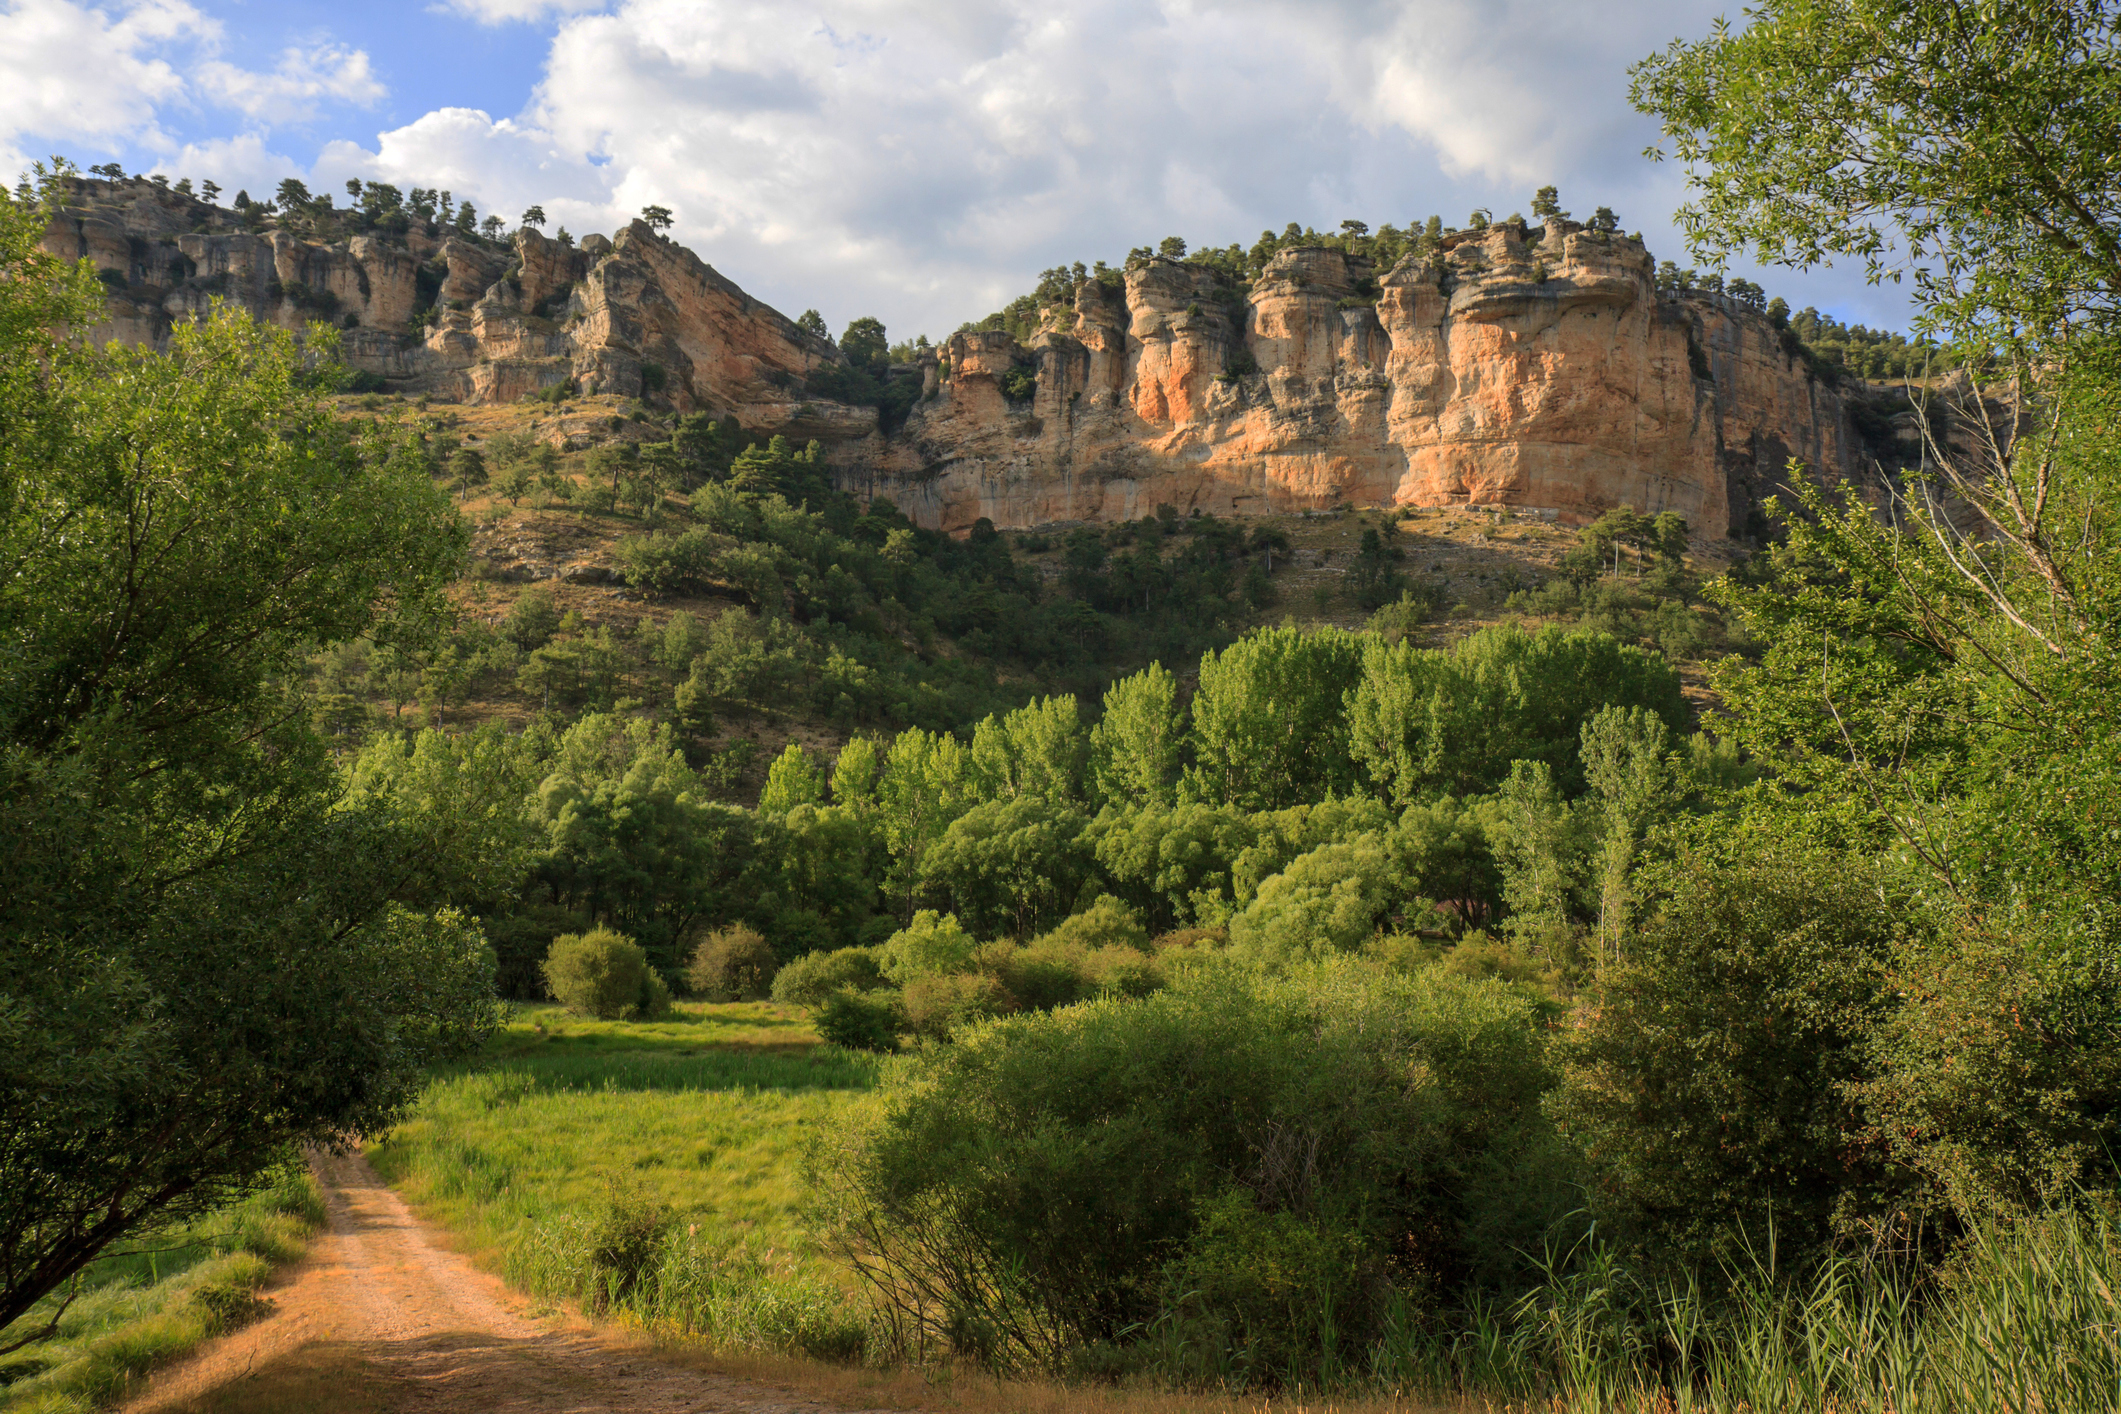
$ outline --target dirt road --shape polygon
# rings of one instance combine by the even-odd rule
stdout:
[[[330,1214],[330,1227],[314,1241],[310,1256],[268,1291],[272,1314],[157,1375],[124,1414],[272,1414],[314,1411],[324,1414],[595,1414],[693,1414],[842,1414],[786,1392],[666,1363],[563,1317],[531,1318],[522,1302],[463,1257],[439,1247],[397,1196],[358,1155],[317,1160]]]

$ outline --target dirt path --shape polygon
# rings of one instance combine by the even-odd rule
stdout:
[[[309,1256],[267,1291],[272,1314],[158,1374],[124,1414],[264,1414],[298,1410],[332,1414],[602,1414],[676,1414],[707,1410],[735,1414],[840,1414],[785,1391],[671,1365],[566,1318],[532,1319],[498,1281],[432,1241],[427,1231],[360,1156],[321,1156],[315,1163],[331,1216],[328,1230],[316,1238]]]

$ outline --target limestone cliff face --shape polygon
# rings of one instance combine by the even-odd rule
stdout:
[[[1540,508],[1574,520],[1620,504],[1678,512],[1703,529],[1737,528],[1793,455],[1828,471],[1851,469],[1851,440],[1841,400],[1807,372],[1763,314],[1716,294],[1660,299],[1646,250],[1628,239],[1554,220],[1543,229],[1501,225],[1448,238],[1440,261],[1405,260],[1378,279],[1366,264],[1329,249],[1289,249],[1277,256],[1241,306],[1222,305],[1207,274],[1158,259],[1127,273],[1122,291],[1090,283],[1079,290],[1071,319],[1054,320],[1024,348],[1004,333],[959,333],[943,351],[948,374],[898,437],[841,452],[846,480],[948,528],[986,516],[1001,526],[1141,516],[1161,503],[1233,513],[1337,504],[1490,504]],[[1001,390],[1012,368],[1036,366],[1034,396],[1012,403]]]
[[[218,296],[290,330],[321,318],[340,326],[347,360],[405,390],[469,401],[511,401],[560,383],[736,418],[750,433],[823,439],[843,486],[893,498],[920,521],[949,528],[1140,517],[1162,503],[1226,514],[1355,503],[1514,505],[1582,519],[1614,505],[1677,511],[1702,530],[1738,529],[1793,455],[1828,473],[1856,470],[1848,413],[1759,312],[1719,295],[1660,296],[1640,243],[1564,221],[1455,233],[1435,255],[1381,272],[1332,248],[1284,249],[1242,297],[1197,267],[1155,258],[1112,285],[1089,281],[1024,345],[1005,332],[959,332],[922,368],[923,398],[904,427],[884,436],[874,412],[805,393],[811,372],[845,357],[644,224],[565,247],[530,229],[503,243],[422,229],[327,240],[248,230],[235,215],[145,181],[80,181],[44,238],[53,253],[94,261],[111,290],[109,322],[95,336],[157,346]]]
[[[142,179],[113,182],[80,178],[42,238],[46,251],[95,263],[108,289],[108,319],[93,338],[164,347],[176,322],[203,316],[217,298],[242,307],[258,320],[296,331],[320,319],[340,328],[345,360],[405,391],[476,402],[510,401],[566,381],[583,390],[652,397],[677,409],[735,416],[751,432],[844,441],[872,436],[877,413],[806,395],[805,380],[820,364],[845,362],[837,348],[754,299],[688,251],[637,223],[610,239],[596,234],[568,247],[526,228],[506,244],[449,231],[408,230],[316,239],[278,230],[252,232],[238,215]]]

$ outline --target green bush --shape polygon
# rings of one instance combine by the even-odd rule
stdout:
[[[843,989],[832,994],[816,1011],[814,1024],[821,1038],[831,1044],[854,1050],[888,1053],[897,1049],[897,1038],[902,1026],[903,1018],[897,998],[888,992],[863,993]]]
[[[597,1281],[592,1297],[593,1308],[602,1313],[628,1302],[659,1263],[666,1238],[675,1223],[674,1211],[613,1180],[604,1205],[589,1234],[591,1267]]]
[[[686,980],[695,994],[712,1001],[760,1000],[770,995],[780,965],[769,942],[755,930],[740,924],[706,934],[696,947],[688,968]]]
[[[780,969],[773,979],[770,997],[777,1003],[816,1007],[843,989],[864,992],[882,988],[885,980],[876,960],[876,950],[868,947],[847,947],[829,951],[813,952],[794,959]]]
[[[1602,996],[1562,1051],[1565,1080],[1554,1111],[1590,1165],[1592,1205],[1611,1233],[1655,1257],[1711,1274],[1772,1234],[1781,1263],[1794,1266],[1905,1196],[1908,1176],[1867,1131],[1858,1087],[1868,1076],[1866,1039],[1887,1012],[1891,953],[1913,914],[1885,876],[1859,859],[1786,851],[1761,857],[1689,863],[1673,883],[1670,898],[1602,977]]]
[[[955,915],[920,909],[906,928],[899,931],[877,950],[876,957],[884,977],[900,987],[920,978],[964,972],[971,967],[976,941],[962,929]]]
[[[550,590],[542,586],[534,586],[519,596],[511,606],[502,624],[501,635],[526,652],[540,648],[548,643],[559,628],[561,617]]]
[[[1533,1008],[1495,983],[1397,977],[1361,960],[1340,959],[1278,981],[1219,967],[1142,1000],[1107,998],[1057,1012],[1009,1016],[962,1033],[888,1079],[876,1105],[851,1113],[818,1156],[815,1175],[838,1248],[870,1285],[907,1350],[979,1332],[982,1356],[1000,1368],[1067,1368],[1089,1347],[1138,1345],[1175,1321],[1240,1337],[1305,1302],[1331,1317],[1288,1325],[1269,1364],[1240,1369],[1237,1381],[1306,1382],[1375,1334],[1394,1302],[1434,1300],[1481,1273],[1505,1270],[1572,1201],[1541,1186],[1553,1169],[1539,1102],[1550,1081]]]
[[[1145,950],[1149,942],[1148,934],[1131,908],[1118,899],[1108,894],[1099,896],[1088,909],[1070,916],[1040,938],[1038,942],[1060,946],[1091,949],[1117,946]]]
[[[626,936],[601,926],[583,934],[568,934],[555,937],[541,970],[554,998],[574,1014],[608,1020],[652,1019],[669,1013],[671,997],[666,983],[650,965],[643,949]]]
[[[661,533],[621,538],[614,550],[620,572],[631,587],[653,594],[663,594],[687,587],[696,587],[708,577],[714,566],[714,537],[708,532],[696,529],[677,534]]]
[[[926,1040],[947,1041],[965,1023],[1016,1011],[1017,1001],[995,976],[977,973],[923,976],[906,985],[900,1002],[907,1029]]]

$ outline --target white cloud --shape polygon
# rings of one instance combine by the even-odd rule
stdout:
[[[231,138],[218,138],[185,145],[157,159],[158,168],[173,178],[183,176],[198,181],[211,180],[223,188],[222,204],[228,204],[239,191],[261,200],[270,198],[282,178],[302,173],[301,161],[272,149],[264,134],[248,133]]]
[[[250,71],[220,58],[223,23],[184,0],[139,0],[106,8],[70,0],[13,0],[0,15],[0,172],[11,173],[52,146],[85,147],[96,153],[151,154],[158,167],[183,151],[164,121],[173,109],[189,114],[202,104],[239,113],[253,125],[306,120],[328,103],[371,105],[386,95],[366,52],[328,42],[284,51],[271,72]]]
[[[1568,0],[777,0],[613,0],[608,12],[587,0],[448,0],[450,10],[487,23],[557,19],[542,81],[523,112],[503,117],[422,94],[433,110],[364,144],[336,140],[322,149],[307,179],[329,191],[352,175],[447,189],[507,218],[536,203],[577,234],[611,229],[651,202],[676,211],[676,235],[760,297],[791,312],[815,305],[834,326],[874,313],[899,334],[939,334],[1020,294],[1047,265],[1122,257],[1129,247],[1177,233],[1195,242],[1246,242],[1291,220],[1330,229],[1345,217],[1402,224],[1436,213],[1459,225],[1473,206],[1522,211],[1535,187],[1553,181],[1578,212],[1609,204],[1663,256],[1685,259],[1668,217],[1680,196],[1678,173],[1639,160],[1655,129],[1626,104],[1626,66],[1677,34],[1703,34],[1721,0],[1657,0],[1600,9]],[[14,132],[100,133],[163,153],[175,147],[154,124],[163,106],[211,101],[233,107],[253,129],[333,103],[375,102],[382,90],[364,52],[326,45],[289,53],[270,74],[215,68],[218,27],[179,0],[150,0],[110,13],[67,0],[15,0],[0,38],[0,149]],[[1900,319],[1898,294],[1869,292],[1847,271],[1802,280],[1770,271],[1769,288],[1879,323]],[[267,186],[293,170],[261,137],[196,148],[197,177],[210,160]],[[23,83],[50,71],[67,77],[33,97]],[[173,63],[185,43],[209,63]]]
[[[536,100],[514,121],[446,109],[382,137],[374,159],[407,183],[456,186],[509,213],[533,202],[613,225],[651,201],[676,210],[679,236],[761,296],[793,310],[816,304],[836,323],[875,312],[900,332],[940,332],[1019,293],[1045,264],[1122,256],[1128,247],[1173,233],[1226,244],[1293,220],[1330,227],[1346,216],[1401,223],[1441,211],[1456,224],[1473,205],[1521,209],[1535,186],[1556,180],[1579,206],[1612,205],[1644,227],[1670,209],[1670,178],[1635,157],[1651,129],[1625,105],[1625,65],[1676,32],[1705,26],[1706,0],[1656,0],[1617,16],[1526,0],[908,0],[721,0],[627,0],[611,13],[575,16],[559,26]],[[454,0],[485,13],[513,15],[520,0]]]
[[[114,13],[62,0],[18,0],[0,15],[0,158],[9,174],[23,166],[30,137],[62,143],[84,143],[106,152],[125,142],[155,145],[161,134],[156,118],[158,104],[181,97],[185,81],[161,51],[178,46],[212,42],[220,36],[219,24],[182,0],[144,0]]]
[[[536,22],[555,14],[571,14],[603,8],[605,0],[447,0],[435,8],[462,15],[487,25],[496,25],[512,22]]]
[[[286,48],[271,73],[257,73],[216,59],[200,64],[197,73],[198,90],[214,103],[268,123],[307,121],[324,100],[368,107],[386,96],[386,89],[375,76],[367,53],[327,43],[307,49]]]

